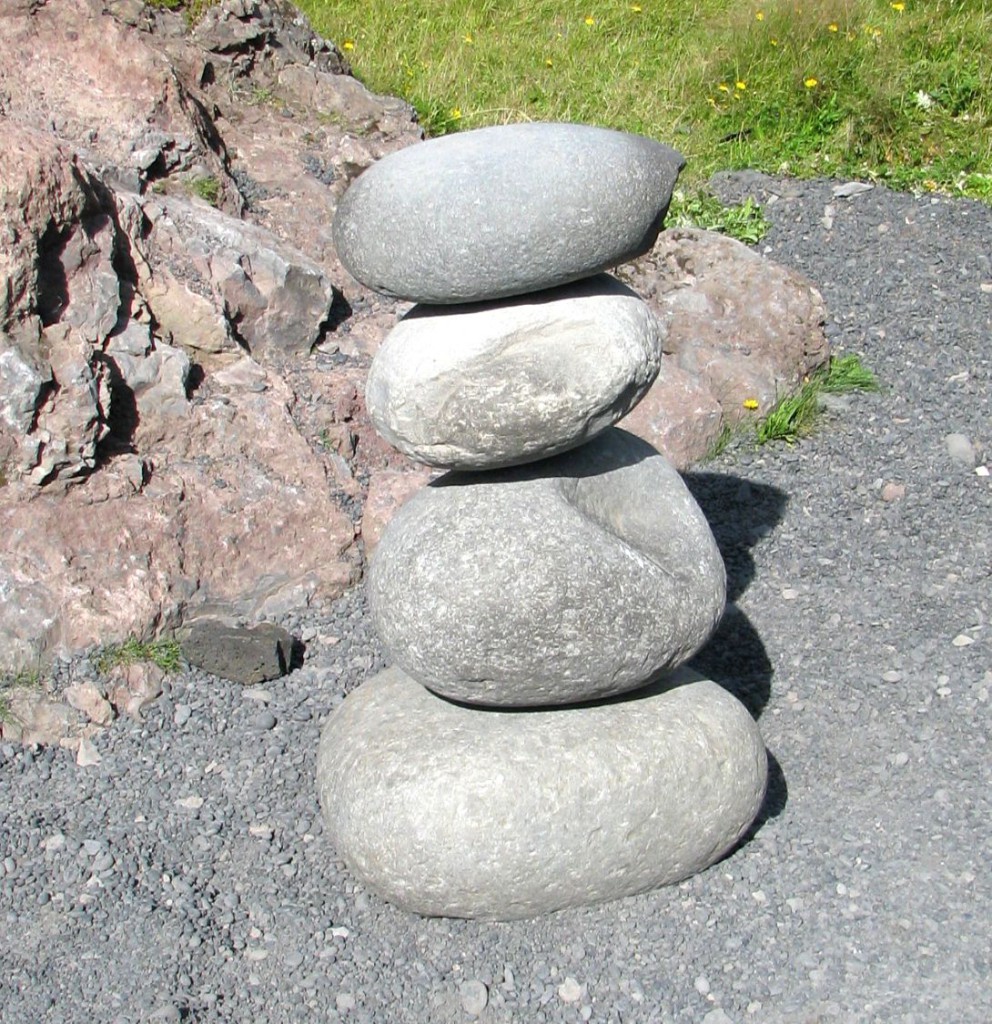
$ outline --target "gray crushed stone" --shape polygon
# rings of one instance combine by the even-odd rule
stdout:
[[[687,476],[727,559],[732,603],[719,632],[695,663],[740,696],[758,719],[772,758],[772,787],[763,816],[745,843],[719,864],[678,886],[601,907],[508,924],[421,919],[391,908],[356,884],[325,841],[314,793],[314,761],[321,724],[346,693],[384,665],[358,590],[319,612],[309,611],[281,622],[307,644],[304,667],[254,693],[194,670],[173,677],[142,723],[123,719],[94,741],[101,762],[82,769],[67,750],[0,747],[0,1016],[6,1022],[252,1021],[261,1024],[309,1020],[403,1024],[468,1021],[823,1024],[985,1024],[992,1016],[988,923],[992,771],[989,743],[992,589],[992,479],[978,472],[992,463],[992,209],[967,201],[870,191],[836,197],[831,182],[798,182],[737,173],[716,183],[726,199],[755,195],[775,225],[760,247],[772,258],[804,272],[821,288],[830,311],[829,334],[839,353],[858,353],[884,388],[832,403],[819,432],[794,448],[735,445]],[[93,665],[83,659],[58,666],[59,685],[94,677]]]

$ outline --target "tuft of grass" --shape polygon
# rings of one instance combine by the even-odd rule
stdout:
[[[212,176],[206,176],[191,180],[188,187],[191,192],[213,206],[218,207],[221,192],[220,183],[216,177]]]
[[[816,414],[818,402],[816,385],[811,379],[795,394],[782,399],[756,425],[756,439],[759,445],[774,441],[784,441],[791,444],[811,431]]]
[[[199,22],[207,10],[219,0],[145,0],[150,7],[175,11],[182,10],[188,25],[192,26]]]
[[[879,392],[879,385],[877,379],[873,373],[862,365],[858,356],[852,354],[842,357],[832,357],[826,369],[818,379],[817,388],[821,392],[840,393],[858,390]]]
[[[414,105],[430,135],[519,120],[582,121],[644,134],[673,144],[689,159],[683,181],[698,186],[717,170],[746,168],[801,176],[868,178],[898,188],[992,199],[992,4],[951,0],[806,0],[697,0],[693,4],[606,2],[593,5],[577,0],[407,0],[403,3],[371,4],[357,0],[299,0],[319,31],[339,43],[358,75],[373,91],[402,96]]]
[[[765,217],[761,206],[749,198],[741,205],[724,206],[713,194],[701,188],[689,193],[681,189],[675,189],[665,222],[665,227],[695,227],[721,233],[748,244],[757,244],[770,229],[771,224]]]
[[[10,722],[12,717],[11,692],[17,689],[36,688],[40,685],[41,679],[40,668],[24,668],[12,673],[8,672],[0,674],[0,722]]]
[[[125,666],[142,661],[150,662],[158,666],[163,672],[172,673],[179,671],[182,666],[182,657],[180,643],[173,638],[162,638],[150,641],[141,641],[132,637],[121,643],[107,646],[97,656],[95,664],[100,673],[106,675],[116,667]]]
[[[703,458],[702,462],[707,462],[712,461],[719,457],[726,449],[735,433],[725,421],[720,432],[711,445]]]
[[[796,394],[785,397],[756,424],[756,439],[759,445],[774,441],[784,441],[791,444],[812,431],[819,409],[819,397],[821,393],[841,393],[859,390],[878,392],[879,385],[874,375],[862,365],[859,358],[854,354],[842,357],[831,357],[827,365],[808,379]]]

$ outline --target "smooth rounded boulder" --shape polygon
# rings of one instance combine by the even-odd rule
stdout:
[[[767,755],[756,725],[743,706],[720,686],[683,669],[673,678],[618,699],[589,706],[528,712],[481,711],[441,699],[395,668],[379,674],[351,693],[330,717],[321,737],[317,769],[319,798],[330,843],[361,882],[401,908],[424,915],[508,920],[607,901],[679,881],[718,861],[740,838],[760,811],[766,784]]]
[[[518,707],[587,701],[626,692],[687,661],[712,634],[726,602],[723,561],[705,517],[673,466],[649,444],[613,426],[582,447],[537,463],[484,473],[449,473],[422,489],[402,507],[384,531],[366,581],[369,603],[378,634],[396,664],[424,685],[446,697],[473,704]]]
[[[333,240],[342,263],[361,283],[384,294],[423,303],[458,303],[489,300],[549,288],[588,276],[649,251],[661,227],[684,159],[672,148],[646,137],[586,125],[534,122],[490,127],[441,137],[391,153],[362,173],[343,196],[333,223]]]
[[[615,279],[603,274],[572,284],[510,300],[462,306],[415,306],[389,334],[373,361],[366,385],[366,405],[377,430],[394,446],[416,461],[445,468],[490,469],[544,458],[581,444],[625,415],[644,396],[658,374],[662,352],[661,328],[655,315],[635,293]]]

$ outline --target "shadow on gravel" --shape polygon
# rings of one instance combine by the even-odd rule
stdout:
[[[788,801],[788,790],[784,774],[780,764],[771,752],[767,750],[768,764],[768,775],[766,793],[758,814],[747,830],[735,844],[717,863],[721,863],[733,857],[737,851],[749,844],[761,830],[767,822],[782,813]]]
[[[786,492],[772,486],[755,484],[733,475],[699,472],[683,474],[685,481],[709,522],[726,566],[728,606],[719,627],[706,645],[691,662],[691,667],[716,682],[742,702],[755,719],[759,718],[769,699],[774,671],[761,638],[744,612],[734,603],[745,591],[754,577],[754,561],[749,550],[782,520],[789,498]],[[787,804],[788,788],[781,766],[773,754],[768,750],[768,783],[762,807],[748,831],[726,856],[750,842],[767,821],[778,816]]]
[[[786,492],[768,485],[752,483],[738,476],[705,472],[687,472],[683,477],[687,486],[708,520],[726,565],[728,593],[728,602],[736,601],[747,588],[754,576],[754,563],[749,550],[781,522],[790,497]]]
[[[691,471],[683,477],[711,526],[726,567],[728,606],[719,627],[706,645],[691,662],[692,667],[717,682],[741,701],[757,719],[769,700],[773,669],[761,639],[744,612],[733,603],[744,593],[754,577],[754,562],[750,552],[755,543],[773,530],[783,517],[788,498],[786,493],[771,486],[754,484],[733,475]]]

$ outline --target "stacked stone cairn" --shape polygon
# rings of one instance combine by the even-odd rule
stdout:
[[[381,292],[417,303],[387,336],[370,369],[366,399],[376,429],[413,460],[451,470],[417,493],[390,521],[372,561],[366,588],[374,623],[394,665],[349,694],[324,727],[318,759],[318,788],[330,842],[357,877],[392,903],[423,915],[513,919],[614,899],[680,880],[714,863],[737,843],[760,810],[766,783],[766,752],[752,717],[728,691],[683,667],[714,631],[726,603],[724,566],[708,524],[677,472],[652,446],[613,425],[641,399],[659,372],[662,339],[657,319],[635,293],[602,271],[646,252],[657,237],[683,160],[676,151],[643,137],[578,124],[531,123],[482,129],[429,141],[388,156],[359,177],[341,201],[332,229],[340,258],[356,279]]]

